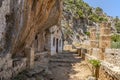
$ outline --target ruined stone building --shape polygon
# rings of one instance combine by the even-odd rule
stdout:
[[[61,34],[60,30],[53,30],[51,27],[57,24],[60,20],[61,13],[62,9],[61,4],[62,6],[62,0],[0,0],[0,79],[4,80],[8,80],[12,77],[13,77],[23,70],[26,69],[31,68],[34,64],[34,56],[37,55],[33,53],[38,52],[42,52],[47,51],[47,53],[51,52],[51,55],[53,52],[57,52],[61,51],[61,49],[62,45]],[[53,43],[52,44],[52,40],[54,40],[54,37],[56,42],[55,44],[55,45],[59,45],[60,47],[55,48],[55,49],[51,47]],[[54,36],[60,34],[58,38]],[[58,44],[56,44],[56,43],[60,43]],[[49,29],[51,28],[52,30]],[[42,37],[45,36],[47,37]]]
[[[99,32],[100,30],[99,40],[97,37],[97,30],[95,28],[91,28],[90,33],[90,48],[88,53],[90,54],[86,54],[86,60],[89,60],[87,59],[92,60],[90,59],[100,60],[101,62],[101,64],[100,69],[98,73],[99,73],[99,76],[100,80],[120,80],[120,67],[119,60],[120,54],[119,56],[120,49],[112,49],[111,46],[111,26],[110,28],[111,24],[109,23],[102,23],[100,24],[100,28]]]
[[[53,55],[57,53],[62,52],[63,46],[63,41],[62,36],[63,38],[61,29],[56,26],[52,26],[54,27],[50,28],[51,35],[50,36],[50,40],[49,40],[51,43],[50,47],[50,51],[51,55]]]
[[[62,35],[63,37],[62,33],[61,28],[55,25],[55,26],[52,27],[44,31],[43,35],[42,36],[43,42],[42,40],[41,42],[41,37],[40,39],[41,35],[39,34],[37,34],[35,38],[34,47],[36,52],[39,52],[48,51],[50,55],[52,55],[62,52],[63,46],[63,44]]]

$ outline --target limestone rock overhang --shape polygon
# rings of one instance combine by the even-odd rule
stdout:
[[[24,4],[23,12],[20,13],[24,15],[22,15],[20,16],[24,18],[23,26],[20,27],[19,24],[17,24],[20,18],[20,17],[15,16],[14,26],[18,28],[18,29],[15,30],[16,33],[14,35],[13,33],[14,37],[12,40],[12,44],[11,47],[10,52],[14,54],[19,53],[25,49],[25,47],[30,47],[34,39],[36,34],[38,33],[42,33],[45,29],[49,28],[54,25],[57,24],[60,19],[60,18],[62,11],[62,0],[25,0],[23,4]],[[14,11],[14,15],[15,14],[19,11]],[[14,3],[13,1],[13,5],[15,5]]]

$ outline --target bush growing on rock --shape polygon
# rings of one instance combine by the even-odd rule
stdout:
[[[93,59],[88,61],[92,64],[93,72],[94,77],[95,75],[96,80],[98,80],[99,76],[99,69],[101,64],[102,63],[98,60]]]

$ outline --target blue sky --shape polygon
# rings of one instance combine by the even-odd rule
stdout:
[[[85,2],[89,4],[90,6],[95,7],[101,7],[105,13],[106,13],[110,16],[114,16],[112,17],[118,16],[120,19],[120,0],[82,0]]]

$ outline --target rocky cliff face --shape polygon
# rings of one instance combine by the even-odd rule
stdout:
[[[89,36],[90,32],[89,31],[90,27],[95,27],[99,29],[100,26],[99,25],[103,22],[107,22],[112,24],[112,31],[114,34],[115,30],[114,26],[115,26],[113,22],[113,18],[104,13],[104,11],[99,7],[94,8],[88,4],[83,1],[85,0],[64,0],[63,3],[63,15],[62,24],[64,36],[65,40],[69,42],[71,44],[73,42],[81,42],[86,40],[90,37],[86,37]]]
[[[77,14],[77,10],[76,7],[77,3],[74,3],[74,0],[73,0],[69,1],[68,0],[64,0],[63,3],[63,7],[64,5],[63,10],[63,17],[61,22],[63,23],[61,23],[62,27],[64,36],[64,40],[65,40],[70,44],[72,44],[74,42],[78,42],[78,43],[85,39],[85,36],[87,36],[83,33],[87,32],[87,28],[88,22],[87,18],[80,17],[78,13]],[[81,7],[79,7],[79,10],[81,10]],[[72,2],[72,1],[73,1],[73,4]]]
[[[32,43],[34,39],[36,34],[42,34],[43,31],[48,28],[58,23],[61,13],[61,7],[62,1],[60,0],[1,0],[0,3],[0,53],[6,53],[10,52],[15,54],[16,53],[20,53],[25,49],[23,48],[32,46]]]

